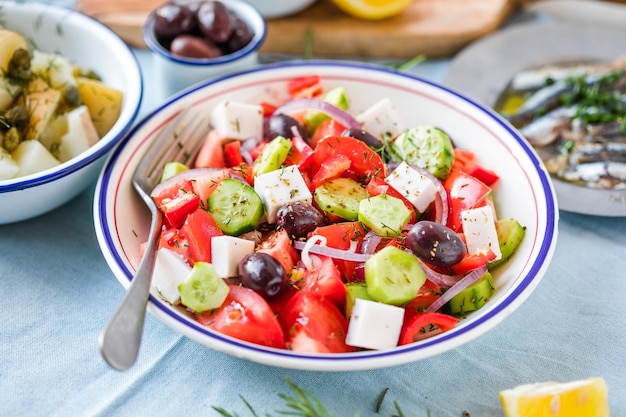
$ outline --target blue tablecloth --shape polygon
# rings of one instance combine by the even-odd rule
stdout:
[[[614,416],[626,415],[626,218],[603,218],[561,212],[558,244],[551,264],[542,282],[528,300],[501,324],[483,336],[447,353],[411,364],[384,369],[356,372],[309,372],[270,367],[231,357],[195,343],[148,315],[142,347],[136,365],[126,372],[113,371],[100,356],[97,343],[99,334],[125,293],[107,266],[96,241],[92,217],[93,185],[77,198],[49,214],[20,223],[0,227],[0,416],[218,416],[212,406],[219,406],[243,416],[252,416],[242,397],[261,415],[285,408],[277,393],[290,393],[287,379],[314,393],[335,416],[391,416],[395,411],[394,400],[407,416],[461,416],[465,409],[474,417],[503,416],[497,392],[523,383],[552,380],[567,381],[593,376],[603,376],[609,385],[609,405]],[[136,51],[144,70],[146,89],[142,115],[158,103],[151,95],[151,76],[148,52]],[[443,79],[448,61],[431,61],[418,66],[413,72],[437,82]],[[376,399],[384,388],[389,388],[379,414],[375,414]]]

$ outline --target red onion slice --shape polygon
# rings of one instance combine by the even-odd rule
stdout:
[[[429,306],[426,310],[428,312],[433,312],[438,310],[444,305],[452,298],[460,292],[480,279],[484,275],[487,270],[486,264],[485,266],[475,269],[470,272],[464,277],[451,287],[439,298]]]
[[[337,259],[356,262],[365,262],[372,256],[369,254],[364,254],[356,253],[352,251],[333,248],[326,246],[326,239],[320,236],[312,236],[307,242],[297,241],[294,242],[294,247],[299,250],[302,250],[301,258],[306,267],[307,260],[306,262],[305,259],[311,253],[327,256]],[[319,244],[315,242],[321,242]]]
[[[314,110],[321,111],[347,128],[361,128],[361,124],[350,114],[338,107],[322,100],[311,98],[304,98],[302,99],[292,100],[274,110],[274,114],[280,114],[280,113],[288,115],[305,110]]]
[[[432,282],[440,287],[445,288],[450,288],[461,280],[465,275],[448,275],[440,273],[434,270],[428,265],[424,262],[418,258],[418,260],[428,280]]]
[[[374,231],[368,231],[364,237],[363,242],[362,240],[360,252],[364,254],[368,254],[370,255],[375,253],[383,238]]]
[[[301,260],[303,264],[307,270],[312,270],[314,266],[314,259],[310,255],[312,246],[320,246],[316,244],[318,242],[325,245],[327,241],[326,237],[318,235],[314,235],[305,242],[297,241],[294,242],[294,247],[301,250]]]

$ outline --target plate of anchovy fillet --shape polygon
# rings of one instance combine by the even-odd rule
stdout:
[[[602,216],[626,216],[626,41],[626,26],[552,22],[526,23],[503,29],[468,46],[455,57],[443,81],[444,85],[457,90],[492,108],[506,118],[533,146],[551,174],[560,209],[577,213]]]

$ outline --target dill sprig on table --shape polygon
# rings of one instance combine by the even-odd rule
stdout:
[[[282,393],[277,394],[284,402],[285,409],[274,410],[276,414],[300,417],[335,417],[335,415],[329,412],[320,400],[312,393],[308,390],[297,385],[287,378],[286,382],[294,395],[290,395]],[[223,417],[241,417],[235,412],[230,412],[221,407],[211,407]],[[395,400],[393,403],[395,411],[388,417],[405,417],[398,403]],[[240,394],[240,397],[253,417],[259,417],[259,415],[252,405],[244,398]],[[375,412],[379,412],[388,388],[385,388],[378,397]],[[273,415],[265,412],[264,416],[270,417]],[[430,417],[430,410],[426,416]],[[354,416],[359,417],[359,413]]]

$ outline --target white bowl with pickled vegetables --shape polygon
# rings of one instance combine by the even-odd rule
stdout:
[[[0,159],[0,225],[28,219],[50,211],[69,201],[95,181],[107,155],[131,126],[138,112],[142,94],[142,78],[138,64],[132,52],[117,35],[100,23],[79,13],[63,8],[46,4],[3,1],[0,7]]]
[[[354,370],[383,367],[423,359],[460,346],[491,329],[528,298],[548,268],[556,244],[558,212],[550,179],[533,149],[500,116],[457,93],[427,81],[382,67],[321,61],[268,66],[205,83],[164,104],[139,124],[108,160],[98,182],[93,206],[99,246],[118,281],[127,288],[137,266],[150,225],[145,206],[131,187],[132,172],[160,130],[187,106],[203,106],[212,127],[192,165],[168,164],[152,194],[166,218],[157,254],[149,311],[172,328],[202,344],[238,357],[275,366],[313,370]]]

